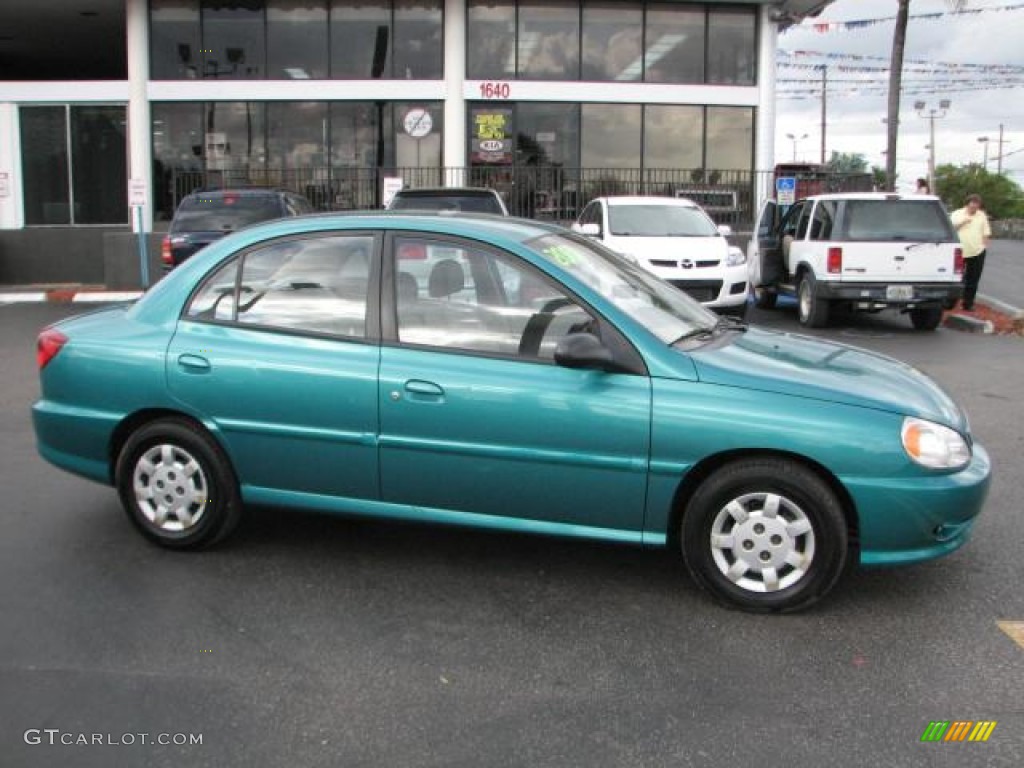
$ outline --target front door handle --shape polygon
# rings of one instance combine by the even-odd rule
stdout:
[[[178,365],[187,372],[192,373],[208,373],[211,369],[211,363],[204,357],[193,354],[182,354],[177,359]]]
[[[404,388],[406,392],[411,395],[417,395],[438,398],[444,396],[444,391],[442,387],[432,382],[421,380],[410,380],[405,383]]]

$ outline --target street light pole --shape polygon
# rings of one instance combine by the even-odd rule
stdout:
[[[944,118],[952,102],[947,99],[940,100],[938,108],[932,108],[927,110],[927,105],[925,101],[916,101],[914,107],[920,117],[929,119],[930,127],[929,160],[928,169],[928,177],[929,187],[934,193],[935,187],[935,120]]]
[[[983,163],[983,168],[987,173],[988,154],[988,150],[990,138],[986,136],[978,137],[977,142],[984,144]]]
[[[806,132],[799,137],[792,133],[787,133],[785,136],[793,142],[793,148],[792,159],[795,163],[797,159],[797,145],[798,141],[808,138],[808,134]]]

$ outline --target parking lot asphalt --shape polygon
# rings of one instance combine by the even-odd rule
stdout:
[[[980,298],[989,297],[1009,306],[1024,310],[1024,241],[1003,239],[993,240],[987,250],[986,260],[979,288]]]
[[[972,543],[943,561],[895,570],[854,572],[821,606],[797,616],[752,616],[718,607],[697,590],[674,553],[582,542],[251,509],[239,532],[221,547],[200,554],[169,553],[143,541],[120,510],[114,491],[49,467],[36,455],[28,408],[39,393],[32,351],[39,327],[84,308],[43,304],[0,305],[0,488],[0,765],[7,766],[688,766],[1018,766],[1024,764],[1024,652],[997,622],[1024,621],[1021,560],[1024,338],[916,331],[896,314],[848,318],[845,324],[813,332],[907,360],[930,374],[968,409],[976,438],[988,448],[996,467],[991,494]],[[996,721],[986,743],[922,743],[930,721]],[[753,313],[755,322],[795,331],[794,309]],[[142,745],[139,735],[201,735],[201,745]],[[61,745],[61,738],[98,735],[113,743]]]

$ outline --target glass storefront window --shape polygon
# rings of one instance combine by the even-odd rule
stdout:
[[[703,116],[704,110],[702,106],[648,105],[645,109],[644,132],[644,153],[643,164],[646,170],[661,169],[693,169],[703,167]]]
[[[698,84],[704,81],[704,64],[705,12],[702,6],[683,6],[672,3],[652,2],[647,5],[644,63],[646,82]]]
[[[329,177],[327,158],[327,144],[329,137],[327,102],[271,102],[266,105],[267,115],[267,183],[295,191],[307,197],[315,205],[319,200],[320,190]]]
[[[266,78],[265,12],[264,4],[253,0],[202,0],[202,13],[203,57],[200,77],[214,79],[253,79]]]
[[[120,224],[128,221],[127,179],[126,108],[122,106],[90,106],[71,106],[70,135],[71,139],[72,191],[75,224]]]
[[[467,7],[466,74],[469,79],[511,79],[515,77],[516,67],[515,55],[516,9],[514,0],[469,0]]]
[[[392,76],[397,79],[439,79],[443,76],[442,31],[443,27],[442,16],[443,0],[395,0],[393,33],[394,37],[393,55],[394,69]]]
[[[69,161],[67,149],[67,109],[63,106],[21,107],[19,111],[20,123],[25,220],[27,225],[46,225],[71,224],[69,177]]]
[[[200,36],[200,17],[198,0],[150,0],[150,16],[151,20],[150,37],[151,79],[193,79],[201,77],[202,59]]]
[[[581,164],[583,168],[606,169],[638,169],[641,155],[642,139],[642,106],[630,104],[583,104],[581,112]]]
[[[153,174],[154,218],[159,221],[170,221],[179,201],[193,189],[202,185],[204,136],[203,127],[204,110],[202,104],[193,103],[153,103],[151,110],[154,166]]]
[[[579,3],[568,0],[520,0],[518,15],[517,57],[519,78],[541,80],[578,80],[580,71],[579,41],[580,25]]]
[[[583,9],[582,46],[582,79],[586,81],[640,81],[642,74],[643,9],[641,3],[618,3],[602,0],[598,2],[584,2]]]
[[[706,168],[716,170],[737,170],[750,171],[753,166],[753,109],[745,107],[707,107]]]
[[[755,10],[744,8],[711,9],[708,18],[708,60],[707,83],[712,84],[741,85],[749,86],[756,84],[756,63],[757,51]]]
[[[378,77],[390,78],[392,42],[391,36],[391,0],[368,0],[364,2],[353,2],[349,0],[334,0],[331,5],[330,28],[331,52],[331,77],[345,79],[371,79],[374,75],[375,50],[380,46],[382,57]]]
[[[267,77],[274,79],[321,79],[327,77],[328,59],[327,41],[328,17],[326,0],[267,0]]]

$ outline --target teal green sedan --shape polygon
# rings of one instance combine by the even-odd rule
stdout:
[[[934,382],[910,366],[866,351],[720,318],[672,287],[594,242],[558,227],[515,219],[421,214],[364,213],[288,219],[241,230],[204,249],[131,305],[114,307],[57,323],[39,334],[38,353],[42,395],[32,410],[40,454],[58,467],[116,488],[128,516],[144,537],[169,548],[187,549],[216,544],[236,526],[247,504],[612,541],[678,550],[696,581],[721,602],[758,612],[803,609],[829,592],[849,567],[915,563],[948,554],[966,542],[989,489],[990,459],[973,438],[965,414]]]

